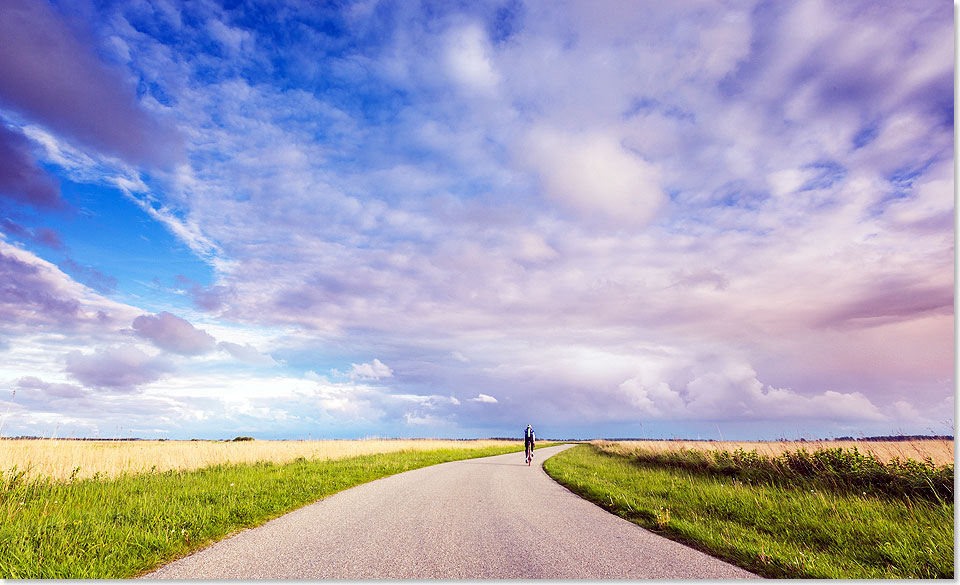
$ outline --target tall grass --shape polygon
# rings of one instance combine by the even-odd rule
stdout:
[[[255,526],[301,506],[341,490],[388,475],[447,461],[521,451],[519,443],[508,445],[456,449],[410,450],[337,459],[311,460],[300,458],[285,464],[267,462],[218,465],[190,471],[126,474],[112,478],[93,478],[59,481],[41,477],[30,478],[15,470],[4,473],[0,479],[0,578],[123,578],[139,574],[245,527]]]
[[[687,450],[656,452],[640,448],[627,453],[627,457],[637,465],[648,467],[666,467],[706,473],[752,482],[783,486],[804,486],[822,489],[843,490],[859,494],[917,498],[941,501],[954,499],[954,465],[936,465],[929,456],[926,461],[894,458],[884,463],[870,453],[862,453],[856,448],[820,448],[811,453],[803,448],[793,451],[785,451],[776,456],[762,456],[755,450],[715,451]],[[600,451],[624,455],[623,449],[601,443],[597,445]]]
[[[27,478],[44,477],[56,479],[103,477],[116,477],[124,474],[196,469],[224,463],[289,462],[301,457],[313,460],[333,460],[362,455],[410,450],[431,450],[449,448],[483,448],[514,444],[507,441],[484,440],[468,441],[421,439],[397,440],[380,439],[360,440],[286,441],[97,441],[44,439],[40,440],[7,440],[0,440],[0,470],[16,467],[26,473]]]
[[[954,550],[953,499],[919,498],[908,495],[897,496],[878,490],[857,492],[847,487],[831,489],[830,467],[824,467],[820,484],[783,466],[783,476],[771,482],[766,469],[759,476],[747,478],[716,468],[698,466],[706,457],[692,456],[697,465],[676,465],[676,454],[623,452],[597,445],[585,445],[571,448],[547,460],[543,466],[549,474],[571,490],[636,523],[768,577],[811,578],[952,578],[954,573]],[[729,453],[709,460],[724,462],[736,459]],[[809,459],[819,459],[815,451]]]
[[[857,441],[839,440],[793,441],[701,441],[679,440],[653,441],[655,440],[606,442],[600,441],[596,443],[607,443],[607,448],[626,453],[640,449],[657,452],[692,451],[755,451],[762,456],[774,457],[786,453],[800,450],[815,451],[838,448],[844,450],[856,449],[862,453],[869,454],[879,461],[885,463],[895,459],[924,461],[929,458],[937,465],[953,464],[955,457],[953,439],[921,439],[901,441]]]

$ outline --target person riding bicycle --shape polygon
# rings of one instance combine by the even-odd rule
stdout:
[[[531,426],[528,424],[524,432],[525,440],[525,448],[526,458],[528,465],[533,456],[533,451],[535,444],[535,434]]]

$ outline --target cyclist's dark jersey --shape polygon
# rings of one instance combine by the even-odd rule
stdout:
[[[525,445],[535,445],[535,434],[532,428],[529,429],[525,429],[524,433],[525,435]]]

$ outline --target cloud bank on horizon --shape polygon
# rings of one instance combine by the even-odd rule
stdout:
[[[950,3],[799,2],[522,2],[432,3],[361,1],[332,6],[311,2],[60,2],[8,0],[0,10],[0,194],[0,376],[4,435],[191,437],[516,436],[530,422],[542,437],[608,436],[764,438],[952,431],[954,423],[954,29]]]

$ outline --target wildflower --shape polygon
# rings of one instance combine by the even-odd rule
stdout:
[[[228,485],[233,486],[236,484],[232,482]]]

